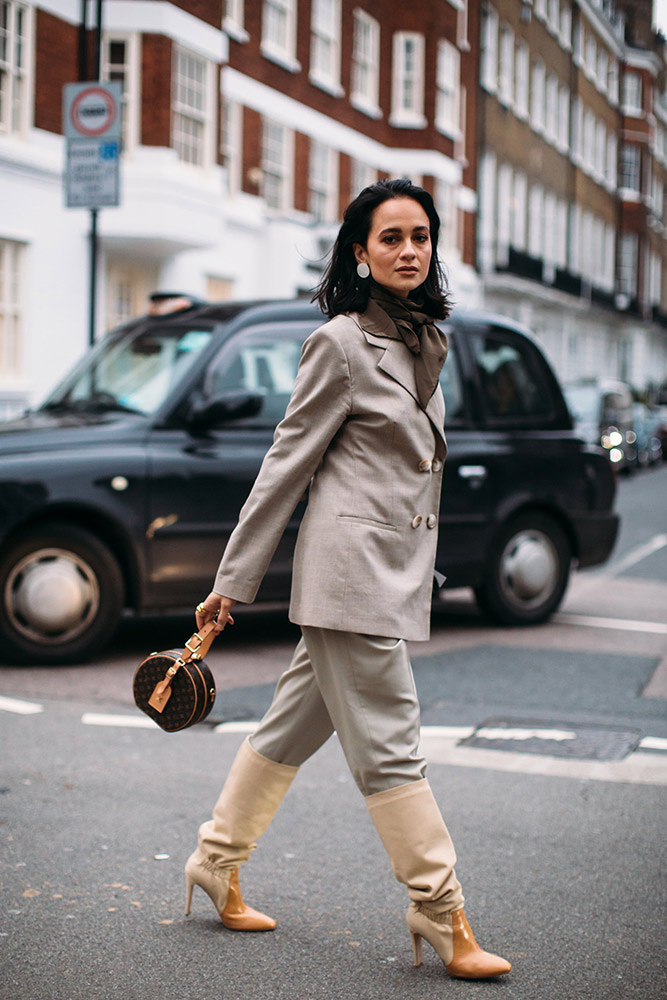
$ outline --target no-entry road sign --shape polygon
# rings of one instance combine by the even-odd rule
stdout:
[[[121,131],[121,107],[122,89],[120,83],[91,82],[65,85],[63,93],[63,129],[67,142],[65,178],[66,207],[79,207],[96,208],[117,206],[119,202],[119,162]]]

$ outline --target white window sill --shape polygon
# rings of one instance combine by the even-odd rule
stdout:
[[[266,58],[292,73],[297,73],[301,71],[302,67],[300,62],[288,53],[274,48],[270,43],[262,41],[260,48],[261,54]]]
[[[618,188],[618,196],[621,201],[640,203],[641,201],[641,194],[638,190],[623,188]]]
[[[489,80],[481,80],[481,87],[489,93],[492,94],[496,94],[497,90],[497,83]]]
[[[644,110],[636,107],[623,105],[620,110],[624,116],[639,119],[644,119],[646,116]]]
[[[393,112],[390,116],[388,122],[390,126],[399,128],[420,129],[426,128],[427,124],[427,118],[423,115],[413,114],[411,115],[404,112]]]
[[[339,98],[345,96],[345,91],[340,82],[318,75],[316,71],[309,72],[309,82],[332,96]]]
[[[231,38],[237,42],[242,44],[247,43],[250,39],[250,35],[243,27],[232,20],[226,17],[223,21],[222,27],[224,32]]]
[[[436,120],[435,125],[438,132],[455,142],[459,142],[463,140],[464,136],[462,131],[458,127],[446,122],[440,122]]]
[[[378,120],[383,117],[383,113],[379,106],[368,101],[361,95],[351,95],[350,99],[350,103],[355,109],[372,118]]]

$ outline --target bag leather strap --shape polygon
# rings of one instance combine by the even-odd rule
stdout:
[[[199,630],[194,633],[186,643],[183,651],[173,665],[169,667],[165,676],[156,686],[149,700],[149,705],[161,713],[171,695],[171,686],[173,678],[180,667],[192,660],[201,660],[206,656],[216,635],[215,628],[217,621],[217,615]]]

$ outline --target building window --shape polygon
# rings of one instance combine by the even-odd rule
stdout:
[[[560,39],[561,43],[566,50],[570,50],[572,45],[572,14],[570,6],[566,3],[561,6],[560,23]]]
[[[221,126],[220,130],[221,144],[220,149],[226,172],[226,180],[228,193],[237,193],[241,188],[241,155],[242,133],[242,110],[240,104],[224,98],[221,104]]]
[[[354,14],[351,91],[351,101],[356,108],[377,118],[381,115],[378,102],[379,94],[380,23],[361,9],[355,9]]]
[[[543,254],[544,226],[543,224],[544,208],[544,196],[543,187],[536,185],[530,189],[529,216],[528,251],[532,257],[541,258]]]
[[[642,79],[639,73],[631,71],[626,71],[623,80],[623,109],[625,113],[642,113]]]
[[[581,22],[577,21],[574,26],[573,39],[573,60],[576,65],[580,66],[582,62],[583,50],[583,28]]]
[[[350,196],[351,200],[365,188],[377,182],[377,170],[367,164],[353,158],[351,165]]]
[[[174,50],[172,98],[172,145],[181,161],[200,166],[209,166],[212,161],[212,126],[211,110],[213,103],[213,89],[210,78],[210,65],[206,60],[177,47]]]
[[[539,61],[533,64],[532,75],[531,100],[531,125],[535,131],[540,132],[544,131],[545,119],[545,68],[543,63]]]
[[[157,267],[152,268],[129,264],[119,260],[108,259],[106,273],[106,328],[111,329],[146,312],[149,294],[156,289],[158,282]]]
[[[296,0],[264,0],[263,5],[262,36],[261,50],[263,55],[275,61],[292,72],[297,72],[301,68],[296,59]]]
[[[583,106],[580,98],[576,96],[572,99],[571,106],[571,154],[572,162],[576,164],[580,163],[582,158],[583,142]]]
[[[119,82],[122,87],[122,151],[132,150],[139,142],[139,121],[140,97],[138,92],[139,66],[138,45],[140,36],[132,35],[124,37],[105,36],[102,54],[102,79],[106,82]]]
[[[510,227],[511,233],[511,243],[517,250],[524,251],[526,244],[526,231],[527,181],[526,174],[520,170],[514,173],[513,184],[513,195],[511,201]]]
[[[460,126],[460,55],[458,49],[446,40],[440,40],[438,47],[438,54],[436,84],[436,107],[435,118],[438,129],[450,135],[457,136]]]
[[[609,133],[607,139],[606,165],[605,170],[605,183],[610,190],[615,190],[617,185],[617,136],[613,133]]]
[[[435,195],[435,200],[441,223],[439,238],[439,253],[445,259],[450,258],[457,252],[457,210],[454,187],[440,179],[436,182]]]
[[[606,94],[608,89],[609,63],[607,51],[603,48],[600,48],[598,52],[597,73],[597,79],[598,85],[601,91]]]
[[[486,4],[482,10],[481,41],[481,57],[480,80],[483,87],[491,93],[496,93],[498,82],[498,16],[495,10],[490,4]]]
[[[508,25],[504,25],[501,30],[500,37],[500,58],[499,81],[499,91],[498,96],[500,101],[507,106],[511,106],[514,98],[514,33]]]
[[[293,155],[293,134],[285,127],[264,118],[262,134],[262,194],[268,207],[280,211],[286,211],[293,206],[289,186],[292,175]]]
[[[631,298],[636,297],[637,285],[637,271],[638,239],[636,233],[626,233],[621,236],[619,243],[617,287],[619,292]]]
[[[224,7],[223,28],[231,34],[238,41],[245,41],[249,39],[244,29],[244,0],[225,0]]]
[[[549,28],[554,34],[558,33],[560,24],[560,19],[559,0],[549,0],[548,5],[548,24]]]
[[[327,89],[334,89],[339,97],[341,92],[340,83],[340,61],[341,19],[340,0],[313,0],[311,18],[311,53],[310,76],[311,81]]]
[[[515,104],[514,109],[517,116],[523,119],[527,119],[529,114],[529,47],[524,41],[517,41],[515,63]]]
[[[615,58],[611,57],[609,62],[608,79],[608,85],[607,89],[610,102],[614,105],[618,104],[619,96],[619,67],[618,62]]]
[[[14,241],[0,240],[0,378],[14,378],[22,375],[22,298],[21,294],[22,282],[23,245]]]
[[[10,0],[0,0],[0,133],[22,133],[27,129],[28,119],[28,69],[30,62],[28,55],[28,44],[29,14],[28,5]]]
[[[554,75],[549,73],[546,83],[546,110],[545,133],[546,138],[551,142],[555,144],[558,139],[558,78]]]
[[[418,33],[406,32],[398,32],[394,34],[393,51],[393,90],[392,113],[390,124],[408,127],[423,127],[427,124],[423,114],[424,94],[424,36]]]
[[[590,32],[586,37],[585,54],[585,73],[593,80],[595,80],[597,68],[597,46],[595,38]]]
[[[641,151],[639,146],[624,144],[621,146],[619,170],[619,187],[623,190],[641,193]]]
[[[512,189],[512,167],[507,164],[501,164],[498,169],[497,186],[497,196],[496,200],[497,208],[496,241],[496,263],[500,266],[506,266],[509,258],[509,247],[511,240],[511,211]]]
[[[596,125],[595,138],[595,155],[594,170],[597,181],[603,182],[605,177],[606,145],[607,141],[606,127],[603,120],[599,119]]]
[[[569,88],[565,85],[560,87],[558,98],[558,137],[557,139],[559,148],[562,152],[567,153],[569,148],[570,98]]]
[[[311,140],[310,147],[309,172],[309,210],[316,222],[321,223],[333,222],[337,219],[338,191],[338,155],[336,151],[321,143]]]
[[[583,167],[587,172],[592,173],[594,168],[595,148],[595,117],[591,109],[586,109],[584,116],[583,145]]]

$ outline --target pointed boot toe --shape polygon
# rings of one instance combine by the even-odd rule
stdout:
[[[482,950],[477,943],[468,922],[463,909],[452,913],[453,951],[453,959],[445,965],[446,970],[452,977],[471,979],[479,979],[496,977],[511,971],[512,965],[500,956]]]
[[[242,897],[238,875],[238,869],[233,869],[231,874],[227,899],[223,910],[220,915],[223,925],[231,930],[248,931],[269,931],[276,928],[276,920],[246,905]]]
[[[511,964],[501,957],[484,951],[478,946],[462,909],[453,913],[435,914],[425,910],[420,904],[412,903],[407,914],[407,923],[411,934],[414,952],[415,966],[422,965],[422,938],[426,939],[440,957],[449,975],[459,978],[474,979],[482,979],[495,977],[511,971]]]

